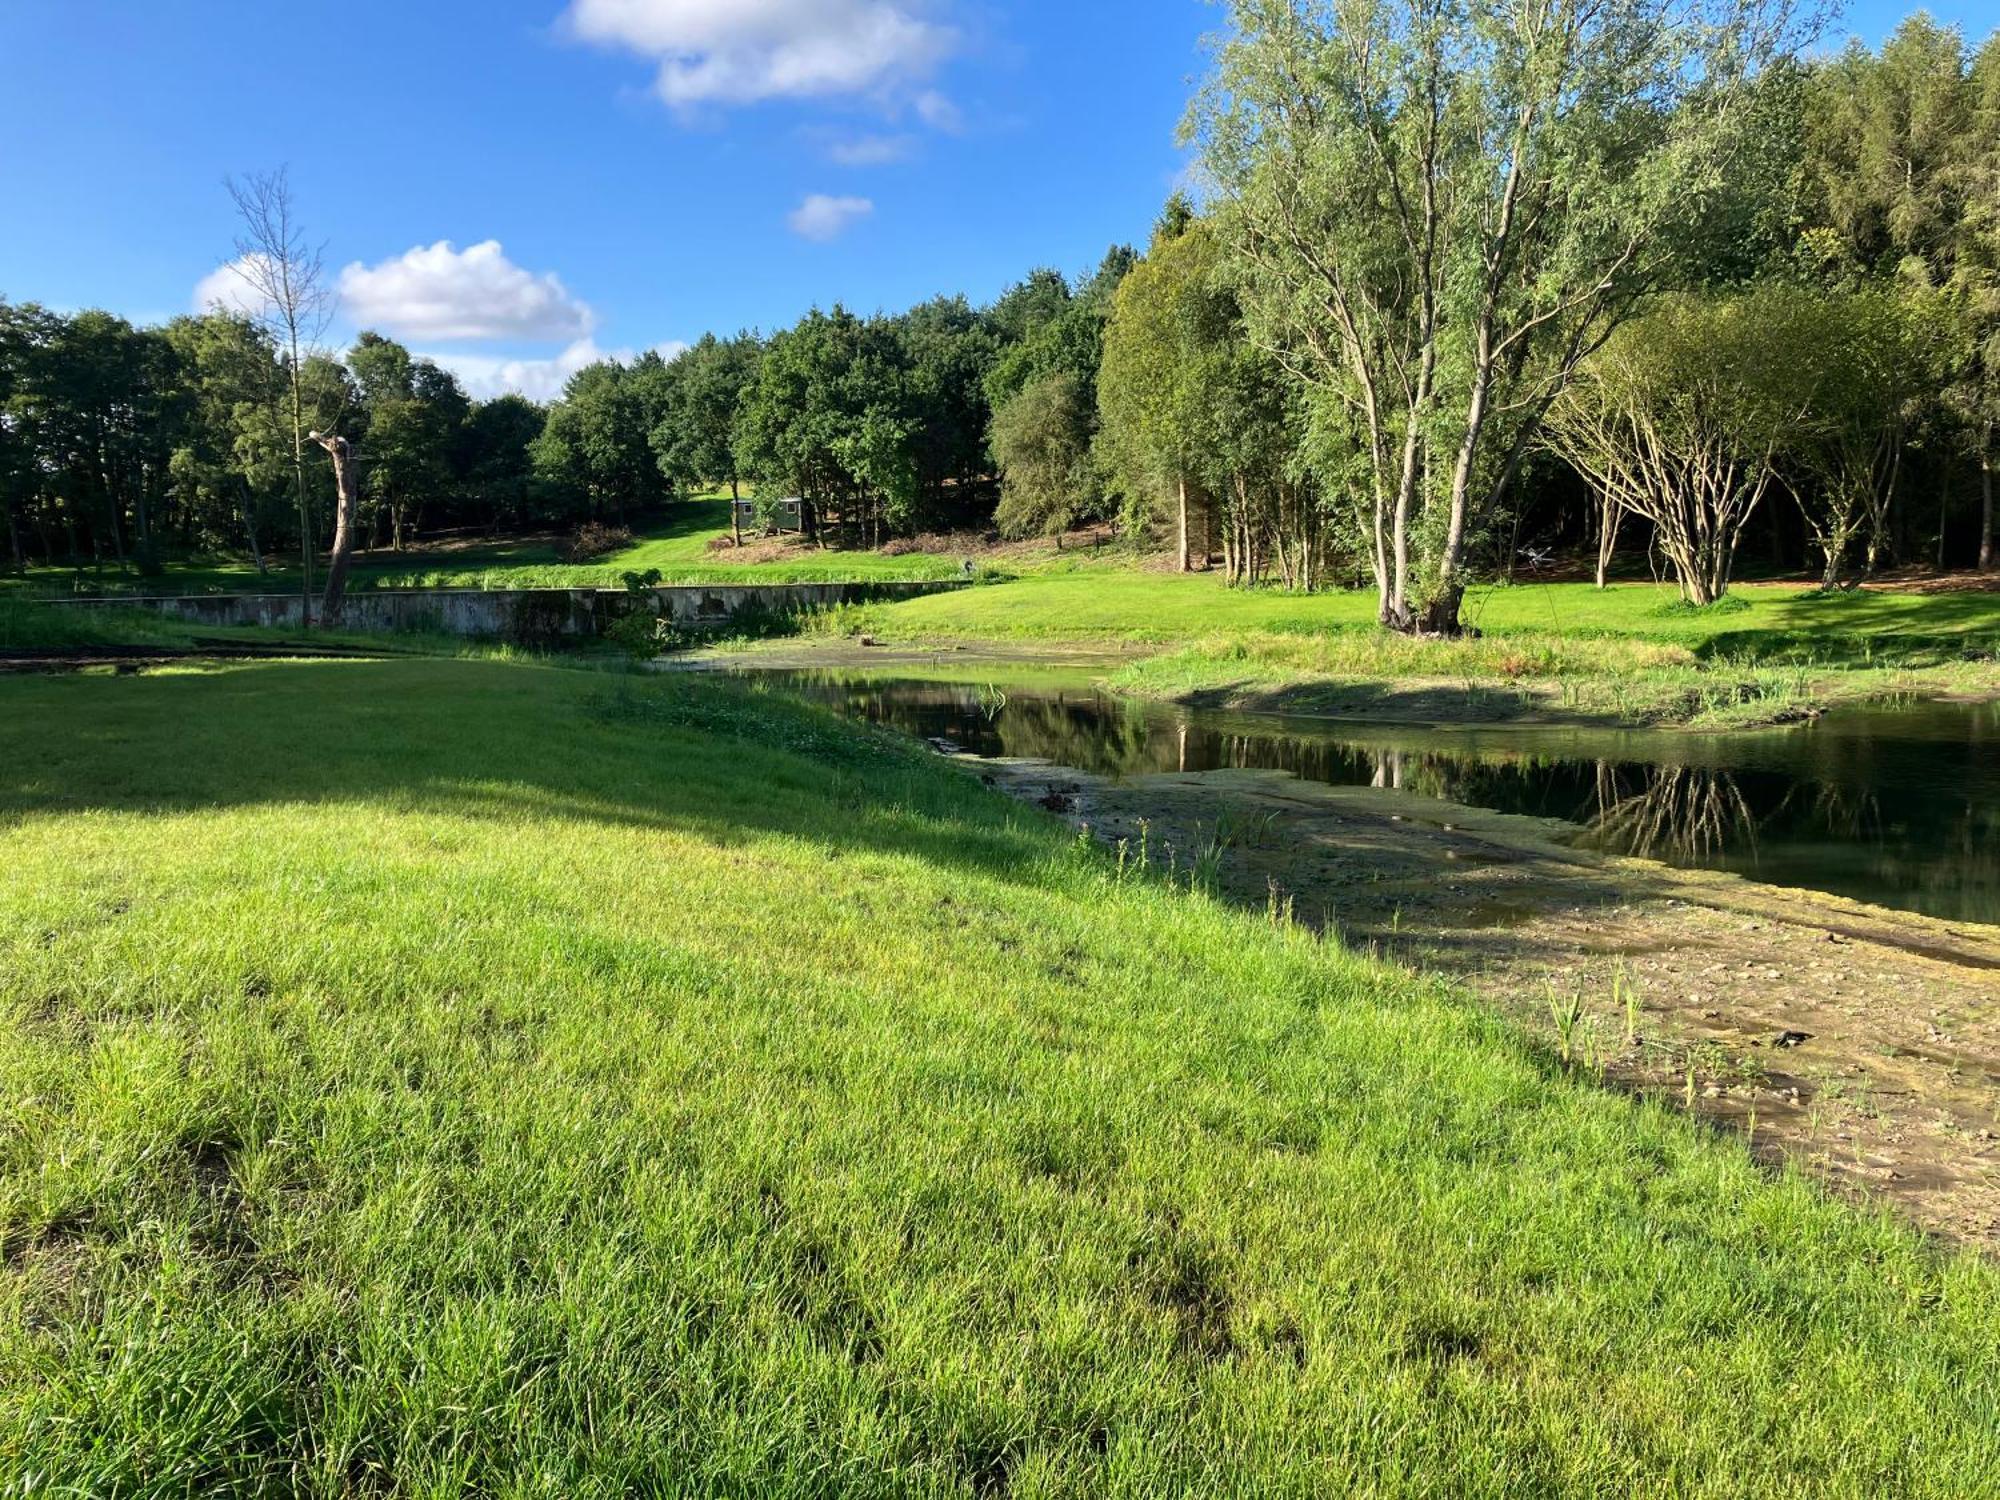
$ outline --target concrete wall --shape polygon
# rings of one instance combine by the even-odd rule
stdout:
[[[339,629],[362,632],[422,631],[540,646],[595,637],[617,619],[642,608],[688,629],[720,628],[744,610],[774,614],[793,613],[852,603],[906,598],[964,587],[955,581],[667,586],[638,591],[582,589],[457,590],[366,590],[349,593]],[[299,595],[217,595],[143,599],[108,597],[53,600],[65,608],[149,609],[199,625],[298,628],[301,612]]]

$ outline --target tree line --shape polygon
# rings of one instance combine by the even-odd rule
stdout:
[[[1406,630],[1454,632],[1467,578],[1509,570],[1525,549],[1595,549],[1601,582],[1623,552],[1651,556],[1696,604],[1721,597],[1754,519],[1768,527],[1772,563],[1815,566],[1826,585],[1894,563],[1994,565],[1993,467],[2000,412],[2000,35],[1977,47],[1919,14],[1876,49],[1809,56],[1785,0],[1230,0],[1229,23],[1185,127],[1205,188],[1169,201],[1143,253],[1117,246],[1087,275],[1037,269],[985,307],[943,296],[894,315],[815,309],[793,326],[582,369],[553,403],[469,400],[451,373],[370,332],[340,359],[299,344],[295,323],[211,313],[141,330],[111,316],[0,303],[0,481],[12,563],[94,557],[149,570],[171,549],[324,548],[338,508],[328,467],[303,461],[303,429],[341,436],[354,452],[353,535],[391,549],[443,527],[532,530],[642,519],[705,485],[797,499],[808,539],[837,546],[974,526],[1021,537],[1111,518],[1163,532],[1184,569],[1220,566],[1233,583],[1373,583],[1384,623]]]
[[[121,565],[150,576],[175,553],[240,553],[262,567],[299,540],[288,407],[289,371],[268,333],[249,318],[218,311],[144,329],[100,310],[65,316],[33,304],[0,303],[0,507],[5,509],[9,561],[18,569],[33,561]],[[546,519],[570,507],[538,478],[532,452],[546,425],[543,409],[517,396],[471,402],[454,376],[387,339],[365,332],[343,359],[314,354],[300,363],[305,423],[318,430],[347,432],[367,459],[363,535],[373,545],[404,547],[421,527],[504,526]],[[331,512],[332,474],[308,464],[309,517],[324,547]]]

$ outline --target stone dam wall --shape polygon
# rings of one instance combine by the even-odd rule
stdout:
[[[641,610],[688,630],[721,629],[740,614],[787,615],[845,604],[903,599],[965,587],[962,580],[739,585],[671,585],[643,589],[365,590],[348,593],[338,630],[380,633],[425,632],[538,646],[595,638],[620,618]],[[148,609],[201,626],[297,629],[301,621],[301,598],[296,594],[219,594],[153,598],[89,597],[52,601],[66,608]],[[316,599],[313,623],[321,624]]]

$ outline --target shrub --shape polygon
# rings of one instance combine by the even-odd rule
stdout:
[[[605,628],[604,639],[639,660],[649,660],[660,655],[667,642],[671,629],[667,622],[644,610],[635,610],[622,616]]]
[[[585,562],[630,547],[635,539],[629,528],[592,521],[581,526],[571,539],[565,550],[565,561],[572,563]]]

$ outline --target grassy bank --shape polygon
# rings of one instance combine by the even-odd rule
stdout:
[[[323,652],[506,659],[526,654],[503,644],[418,631],[389,634],[316,629],[309,632],[256,626],[215,626],[167,617],[145,608],[61,608],[24,598],[0,596],[0,655],[76,651],[80,653],[128,652],[135,656],[219,655],[247,651],[271,654],[295,649],[308,654]],[[576,664],[616,666],[620,664],[608,651]]]
[[[551,536],[421,546],[402,554],[372,550],[355,556],[349,588],[620,588],[629,572],[658,571],[665,583],[766,583],[945,578],[959,574],[961,558],[916,552],[887,555],[872,550],[834,551],[795,546],[780,556],[746,564],[710,548],[711,541],[731,534],[728,497],[712,494],[675,505],[666,519],[642,531],[632,545],[582,564],[566,561],[561,539]],[[244,557],[175,559],[151,579],[115,566],[36,566],[24,576],[0,574],[0,595],[296,593],[301,582],[297,557],[272,557],[261,573]],[[315,576],[323,581],[325,560],[321,558]]]
[[[135,678],[0,679],[0,1493],[1063,1495],[1967,1495],[2000,1468],[2000,1275],[1753,1165],[1738,1146],[1567,1072],[1449,994],[1115,865],[916,751],[726,683],[618,678],[491,662],[269,664]]]
[[[1743,585],[1721,606],[1698,611],[1681,605],[1670,588],[1627,583],[1601,591],[1580,583],[1486,587],[1469,594],[1464,615],[1480,634],[1464,641],[1417,641],[1389,635],[1375,627],[1373,595],[1362,591],[1308,596],[1226,589],[1215,578],[1129,571],[1031,577],[951,595],[836,611],[819,628],[891,641],[1113,642],[1152,649],[1112,679],[1123,691],[1249,708],[1433,719],[1563,718],[1630,723],[1758,723],[1810,712],[1839,700],[1902,691],[2000,691],[2000,593],[1912,594],[1870,591],[1828,596],[1792,585]]]

